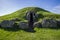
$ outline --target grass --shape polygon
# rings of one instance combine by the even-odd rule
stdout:
[[[60,29],[54,29],[42,28],[37,28],[33,29],[37,32],[34,33],[28,32],[22,30],[14,31],[9,31],[2,29],[0,29],[0,40],[60,40]]]

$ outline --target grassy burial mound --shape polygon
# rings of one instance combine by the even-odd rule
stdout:
[[[4,28],[0,28],[0,40],[60,40],[60,29],[49,29],[49,28],[34,28],[34,30],[37,31],[35,33],[31,33],[31,32],[25,32],[24,30],[21,30],[17,28],[17,29],[15,28],[15,29],[4,29]],[[28,12],[28,11],[34,11],[36,14],[38,14],[38,19],[36,23],[39,23],[34,26],[37,26],[42,23],[42,25],[45,25],[43,27],[45,26],[48,27],[49,26],[49,27],[55,26],[53,24],[51,24],[52,23],[56,24],[56,22],[52,20],[49,20],[47,21],[45,20],[47,22],[44,22],[44,20],[43,19],[50,19],[52,18],[56,20],[60,20],[60,14],[54,14],[55,13],[49,12],[50,11],[44,10],[44,9],[38,7],[27,7],[16,11],[16,12],[13,12],[14,13],[8,14],[8,15],[0,16],[0,22],[2,22],[3,20],[10,20],[11,21],[12,20],[12,21],[15,21],[16,23],[20,23],[21,25],[19,25],[21,27],[21,25],[23,25],[24,22],[27,22],[27,20],[26,20],[26,12]],[[47,23],[53,26],[49,26],[49,25],[47,25]],[[59,22],[58,22],[58,25],[59,25]],[[22,24],[20,22],[22,22]],[[48,23],[48,22],[50,22],[50,23]],[[49,21],[52,21],[52,22]],[[40,26],[42,26],[40,25]],[[9,22],[10,23],[10,22]],[[14,22],[13,22],[14,23]],[[1,24],[1,23],[0,23]],[[17,24],[18,25],[18,24]],[[47,25],[47,26],[46,25]],[[23,27],[22,27],[23,28]],[[25,27],[26,28],[26,27]],[[17,31],[16,31],[17,30]]]

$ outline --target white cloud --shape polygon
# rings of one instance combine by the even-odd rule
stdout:
[[[60,13],[60,5],[56,6],[51,10],[56,13]]]

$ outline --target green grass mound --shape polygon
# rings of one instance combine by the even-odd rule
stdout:
[[[5,30],[7,29],[1,28],[0,29],[0,40],[60,40],[60,29],[56,29],[42,28],[36,28],[33,30],[37,31],[35,33],[27,32],[23,30],[17,29],[17,31],[16,31],[13,29]],[[15,18],[21,19],[19,20],[22,21],[27,22],[27,20],[25,18],[26,12],[31,11],[29,10],[36,12],[36,14],[39,14],[38,20],[39,18],[38,22],[41,22],[43,18],[48,18],[46,19],[50,18],[59,19],[60,21],[60,14],[55,14],[51,12],[50,12],[38,7],[28,7],[18,10],[17,11],[7,15],[1,16],[0,17],[0,22],[4,20],[11,20]]]

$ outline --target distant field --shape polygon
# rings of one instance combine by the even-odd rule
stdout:
[[[43,28],[35,28],[36,32],[35,33],[27,32],[22,30],[14,31],[10,30],[12,31],[3,30],[5,29],[0,29],[0,40],[60,40],[60,29],[55,29]]]

